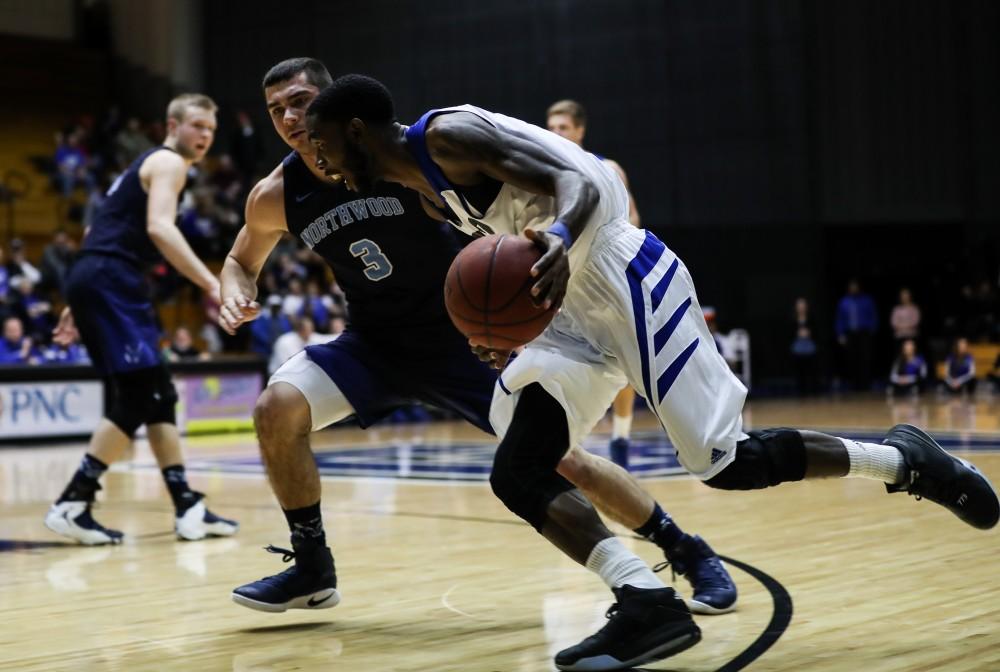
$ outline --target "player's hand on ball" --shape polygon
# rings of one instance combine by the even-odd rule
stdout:
[[[531,275],[537,279],[531,290],[532,299],[534,303],[546,309],[560,306],[565,295],[570,273],[568,254],[563,240],[557,235],[544,231],[540,232],[527,228],[524,235],[543,251],[543,255],[531,270]]]
[[[219,313],[219,324],[228,334],[233,335],[239,326],[255,319],[260,315],[260,304],[241,294],[226,297],[222,303]]]
[[[496,350],[470,342],[473,353],[483,362],[489,364],[491,368],[498,370],[503,369],[511,355],[511,351]]]

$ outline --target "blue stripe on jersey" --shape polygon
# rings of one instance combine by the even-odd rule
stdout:
[[[421,116],[419,120],[405,131],[405,135],[407,142],[407,148],[411,151],[426,179],[439,195],[445,191],[454,189],[443,173],[431,157],[427,148],[425,135],[427,125],[433,117],[442,111],[437,109],[432,109]],[[447,215],[449,213],[433,204],[438,210]]]
[[[662,400],[699,344],[699,340],[695,339],[667,368],[658,379],[657,386],[658,398]]]
[[[647,338],[645,300],[642,284],[642,280],[651,272],[665,251],[665,245],[654,236],[651,232],[647,231],[645,239],[640,249],[627,268],[626,276],[630,289],[636,328],[645,396],[649,403],[655,403],[652,393],[650,381],[648,343]]]
[[[692,301],[689,296],[675,311],[664,326],[657,331],[654,336],[654,356],[658,355],[676,328]]]
[[[632,301],[645,395],[648,402],[658,405],[667,393],[698,346],[697,338],[685,348],[657,378],[657,396],[653,398],[650,376],[649,348],[646,326],[646,304],[642,282],[652,271],[659,262],[666,250],[665,245],[647,230],[644,242],[629,265],[626,273]],[[661,351],[692,303],[692,298],[688,297],[675,310],[664,326],[657,330],[653,337],[654,357]],[[651,306],[650,315],[657,310],[679,265],[679,260],[675,259],[664,275],[650,292]]]
[[[671,266],[654,288],[651,293],[651,312],[656,312],[662,299],[666,292],[679,265],[679,259],[675,259]]]

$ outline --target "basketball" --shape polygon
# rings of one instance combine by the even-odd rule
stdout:
[[[449,269],[445,285],[445,301],[448,312],[455,326],[475,344],[498,350],[510,350],[525,344],[539,335],[551,320],[555,312],[553,308],[545,309],[533,303],[530,291],[536,280],[530,273],[531,267],[541,258],[541,250],[525,237],[505,235],[492,235],[476,239],[457,255]]]

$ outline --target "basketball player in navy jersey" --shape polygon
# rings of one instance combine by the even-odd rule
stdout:
[[[65,282],[68,304],[53,335],[56,341],[68,340],[78,330],[96,369],[103,375],[105,396],[104,415],[90,440],[88,450],[77,472],[45,516],[45,524],[53,531],[88,545],[115,544],[122,540],[122,532],[103,527],[92,518],[91,509],[103,472],[126,451],[138,427],[146,424],[148,439],[175,507],[175,531],[180,540],[232,535],[238,530],[237,522],[216,516],[205,507],[204,496],[188,487],[175,417],[177,395],[169,373],[159,354],[159,335],[143,269],[163,258],[216,301],[219,296],[219,283],[188,245],[175,223],[178,202],[190,167],[204,157],[214,140],[217,107],[209,97],[199,94],[184,94],[172,100],[167,109],[167,137],[163,145],[143,153],[116,179],[83,241],[80,253]]]
[[[340,600],[331,550],[327,546],[320,511],[320,480],[309,442],[310,432],[352,416],[365,428],[402,405],[418,401],[454,411],[484,431],[493,432],[487,416],[497,375],[475,357],[448,318],[443,303],[444,278],[457,249],[453,228],[425,215],[417,193],[386,182],[363,194],[356,194],[318,168],[305,131],[305,110],[321,89],[333,81],[324,66],[314,59],[296,58],[275,65],[263,78],[264,95],[275,130],[293,151],[269,176],[256,185],[248,200],[246,221],[223,268],[220,324],[230,333],[259,314],[256,279],[279,237],[289,231],[326,260],[348,298],[351,326],[333,342],[307,348],[280,367],[257,403],[255,418],[263,461],[290,528],[292,550],[270,548],[296,563],[283,573],[236,588],[232,599],[245,607],[272,612],[333,607]],[[736,592],[716,557],[701,557],[669,516],[626,473],[612,481],[594,464],[607,462],[581,451],[566,461],[567,477],[578,482],[587,495],[603,501],[617,520],[639,531],[692,567],[687,576],[695,588],[691,607],[705,613],[721,613],[735,608]],[[610,536],[596,514],[586,520],[596,534]],[[639,558],[630,553],[626,560],[650,573]],[[603,496],[626,491],[630,498]]]
[[[609,446],[612,461],[623,468],[628,469],[629,444],[636,393],[631,386],[626,386],[619,391],[612,404],[612,436]],[[565,99],[552,104],[546,112],[546,125],[549,130],[569,140],[582,147],[586,131],[587,113],[581,104],[573,100]],[[595,154],[617,173],[625,187],[629,201],[628,221],[635,227],[641,228],[641,221],[635,198],[631,191],[626,173],[617,161]]]
[[[555,663],[562,670],[621,670],[675,654],[698,642],[700,633],[683,602],[671,590],[646,583],[644,574],[629,572],[616,539],[591,536],[576,495],[554,470],[562,455],[593,427],[626,381],[641,392],[671,438],[681,464],[711,487],[730,490],[759,489],[805,478],[860,477],[883,482],[889,492],[904,492],[941,504],[966,523],[982,530],[994,527],[1000,517],[1000,501],[990,482],[970,463],[948,455],[926,432],[909,425],[896,425],[880,444],[862,443],[810,431],[783,429],[743,432],[741,410],[747,392],[715,348],[686,266],[652,234],[628,223],[628,197],[620,178],[603,162],[566,139],[516,119],[468,105],[428,111],[410,128],[395,121],[391,94],[377,79],[347,74],[319,94],[308,109],[307,124],[318,164],[356,189],[386,180],[418,190],[428,207],[464,230],[526,235],[544,250],[531,272],[537,279],[531,291],[541,306],[562,306],[547,329],[502,371],[491,408],[490,421],[501,440],[490,479],[495,492],[510,509],[540,530],[554,521],[565,532],[564,545],[590,551],[585,562],[605,579],[618,597],[605,628],[556,656]],[[502,367],[509,353],[477,350],[477,354]]]

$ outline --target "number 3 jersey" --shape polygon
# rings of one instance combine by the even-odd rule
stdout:
[[[447,271],[460,246],[451,226],[431,219],[422,209],[417,193],[392,183],[378,183],[370,194],[358,194],[341,185],[324,183],[313,175],[297,153],[292,153],[283,160],[284,202],[288,230],[329,264],[348,301],[351,328],[388,338],[405,338],[402,330],[450,323],[444,306],[443,289]]]

